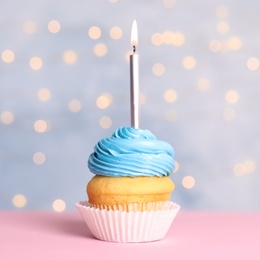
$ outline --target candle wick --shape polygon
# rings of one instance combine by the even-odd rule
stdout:
[[[137,46],[133,45],[133,50],[134,54],[136,51],[136,47]]]

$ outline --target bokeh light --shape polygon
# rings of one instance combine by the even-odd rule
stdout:
[[[43,64],[42,59],[38,57],[33,57],[32,59],[31,57],[29,64],[31,68],[31,69],[36,70],[40,70],[42,68]]]
[[[169,31],[165,31],[162,35],[164,43],[167,44],[171,44],[173,41],[174,37],[173,32]]]
[[[102,43],[98,43],[100,44],[96,44],[94,47],[94,54],[99,57],[102,57],[106,55],[108,50],[106,45]]]
[[[147,99],[147,98],[146,94],[145,94],[141,92],[139,94],[139,99],[140,105],[144,105],[146,103]]]
[[[49,89],[45,88],[42,88],[38,90],[37,95],[38,99],[45,102],[50,100],[51,98],[51,93]]]
[[[154,33],[151,37],[151,41],[154,46],[158,46],[164,44],[168,44],[166,45],[172,44],[170,45],[180,46],[184,44],[185,42],[185,37],[182,33],[176,32],[175,33],[170,31],[166,31],[162,34],[158,33]]]
[[[175,102],[177,99],[177,93],[176,91],[172,89],[169,89],[165,91],[164,94],[164,98],[166,102],[171,103]]]
[[[34,130],[39,133],[43,133],[47,131],[48,129],[49,131],[49,123],[48,125],[47,121],[43,120],[37,120],[36,122],[35,120],[34,126]]]
[[[33,158],[33,162],[38,165],[41,165],[45,163],[46,161],[46,157],[44,153],[40,152],[36,152],[35,154],[34,152]]]
[[[12,63],[14,61],[15,57],[15,55],[13,51],[9,50],[4,50],[6,51],[3,51],[1,56],[3,61],[6,63]]]
[[[195,181],[194,177],[190,176],[185,176],[182,180],[182,184],[184,188],[189,189],[193,188],[195,185]]]
[[[26,21],[25,23],[24,21],[23,27],[23,31],[28,34],[32,34],[36,32],[37,26],[36,28],[36,23],[32,21]]]
[[[256,168],[255,162],[251,160],[247,160],[244,162],[244,166],[246,173],[250,174],[251,173],[255,172]]]
[[[176,3],[175,0],[163,0],[163,4],[165,8],[170,9],[174,7]]]
[[[112,95],[108,93],[105,93],[101,95],[97,98],[96,103],[97,107],[101,109],[105,109],[109,107],[111,104],[113,100]]]
[[[112,120],[111,118],[107,116],[103,116],[99,121],[99,126],[100,124],[101,128],[106,129],[110,128],[112,125]]]
[[[53,33],[54,34],[59,32],[61,27],[60,24],[57,20],[51,20],[48,24],[48,28],[49,32]]]
[[[233,90],[229,90],[231,91],[226,92],[225,97],[225,99],[228,103],[233,104],[237,103],[239,99],[239,95],[237,91]]]
[[[197,86],[200,91],[207,91],[209,89],[210,85],[210,84],[209,80],[205,78],[202,78],[198,80]]]
[[[241,163],[237,163],[239,164],[234,165],[233,170],[234,175],[239,176],[243,176],[245,173],[245,168],[243,164]]]
[[[125,56],[125,60],[128,64],[130,61],[130,56],[133,52],[134,51],[130,51],[130,50],[126,52]]]
[[[222,19],[226,18],[228,16],[229,12],[228,7],[223,5],[219,6],[218,6],[216,10],[216,14],[217,18]]]
[[[231,108],[226,108],[228,109],[225,109],[223,113],[223,117],[226,121],[230,121],[235,119],[236,115],[236,114],[235,110]]]
[[[157,63],[153,65],[152,70],[153,74],[156,76],[161,76],[165,73],[165,69],[164,65],[160,63]]]
[[[172,40],[172,44],[176,46],[180,46],[184,44],[185,42],[185,36],[181,33],[174,33],[173,36]]]
[[[63,212],[66,208],[66,204],[64,200],[60,199],[57,199],[53,202],[52,207],[55,212]]]
[[[259,67],[259,63],[260,65],[259,59],[256,58],[256,57],[252,57],[248,59],[247,62],[247,68],[250,70],[257,70]]]
[[[233,174],[237,176],[243,176],[247,174],[251,174],[255,172],[256,168],[256,165],[254,161],[252,160],[247,160],[241,163],[236,163],[233,167]]]
[[[64,62],[68,64],[74,64],[77,60],[77,55],[75,51],[72,50],[68,50],[64,52],[63,57]]]
[[[154,33],[151,38],[151,41],[153,45],[158,46],[162,44],[163,44],[163,36],[159,33]]]
[[[17,208],[22,208],[26,206],[27,202],[27,201],[26,197],[22,194],[17,194],[13,197],[12,201],[13,205]]]
[[[214,39],[215,40],[210,41],[209,45],[209,49],[213,52],[218,52],[222,50],[222,42],[218,40]]]
[[[72,99],[69,103],[68,106],[69,110],[74,113],[80,112],[82,108],[82,105],[80,101],[76,99]]]
[[[101,36],[101,29],[97,26],[93,26],[89,29],[88,34],[90,38],[95,40],[100,38]]]
[[[196,61],[194,57],[190,56],[188,56],[184,58],[182,63],[184,68],[189,70],[194,69],[196,65]]]
[[[238,37],[232,37],[228,39],[226,43],[226,45],[228,49],[228,50],[235,51],[239,51],[242,47],[242,42],[240,38]]]
[[[175,168],[173,173],[177,173],[179,171],[180,167],[179,162],[175,160]]]
[[[113,4],[118,2],[118,0],[108,0],[109,3]]]
[[[165,113],[164,118],[165,116],[165,119],[169,122],[174,122],[177,118],[177,113],[176,111],[172,109],[168,109]]]
[[[120,27],[116,26],[114,28],[113,26],[110,30],[110,36],[111,38],[116,40],[121,38],[123,34],[122,29]]]
[[[14,116],[12,112],[10,111],[4,111],[3,113],[2,111],[0,118],[2,123],[6,125],[12,124],[14,120]]]
[[[228,23],[229,22],[223,21],[219,21],[216,27],[217,31],[222,34],[225,34],[229,31],[230,27]]]

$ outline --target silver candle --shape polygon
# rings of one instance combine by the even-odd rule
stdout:
[[[139,128],[140,117],[139,104],[139,56],[137,53],[138,34],[137,29],[137,24],[135,19],[132,26],[131,39],[131,44],[133,48],[133,54],[130,55],[130,95],[131,115],[131,126],[135,128]]]

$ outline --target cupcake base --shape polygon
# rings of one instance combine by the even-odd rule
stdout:
[[[163,209],[147,211],[130,211],[101,209],[90,206],[88,202],[77,202],[76,207],[82,216],[94,237],[103,241],[132,243],[137,242],[149,242],[163,239],[167,233],[172,223],[180,208],[180,206],[172,201],[164,202]]]

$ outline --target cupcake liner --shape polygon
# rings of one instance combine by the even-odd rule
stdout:
[[[164,210],[168,209],[169,201],[160,201],[158,202],[154,202],[136,203],[124,205],[119,204],[113,205],[100,205],[88,203],[88,206],[93,207],[97,209],[103,210],[103,209],[107,210],[111,210],[115,211],[115,210],[131,212],[129,211],[151,211]]]
[[[82,216],[94,237],[101,240],[113,242],[147,242],[159,240],[164,238],[180,208],[180,205],[170,201],[165,203],[163,209],[147,211],[128,211],[100,209],[99,208],[91,207],[88,202],[77,202],[76,207]]]

